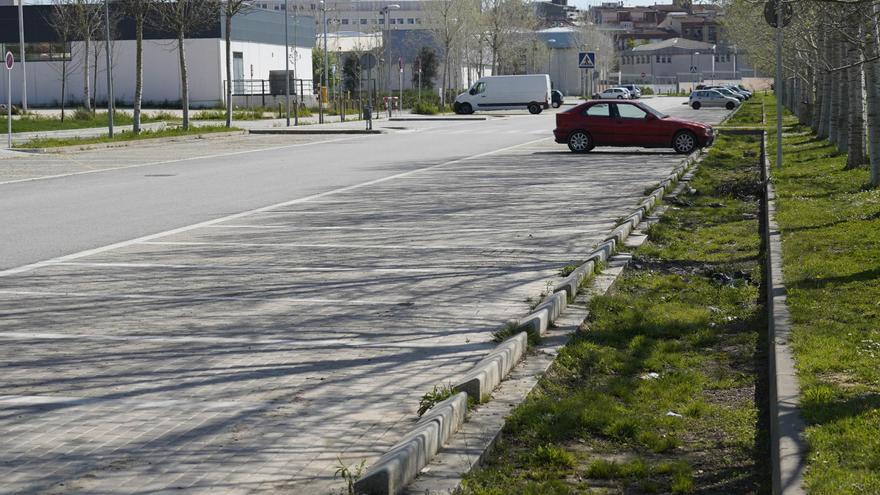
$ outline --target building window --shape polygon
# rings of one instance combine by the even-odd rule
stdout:
[[[67,61],[71,60],[70,48],[70,44],[60,43],[39,42],[35,43],[25,43],[25,59],[29,62],[38,62]],[[12,52],[16,62],[20,62],[20,49],[18,44],[8,44],[4,45],[0,42],[0,52],[4,53],[8,51]]]
[[[398,18],[397,21],[397,23],[402,25],[403,23],[404,25],[404,19],[402,18]]]
[[[656,63],[661,63],[661,57],[662,56],[658,55],[656,57]]]
[[[415,19],[413,18],[408,18],[407,20],[407,24],[415,24]]]
[[[362,25],[366,25],[367,23],[367,19],[360,19],[360,24]]]
[[[379,20],[378,18],[378,24],[383,24],[384,26],[385,20],[384,22],[384,18],[380,18]]]
[[[345,18],[341,20],[341,24],[346,25],[350,24],[349,23],[349,19]],[[282,75],[283,77],[283,74]]]
[[[392,18],[390,19],[389,20],[389,24],[396,24],[396,19]]]

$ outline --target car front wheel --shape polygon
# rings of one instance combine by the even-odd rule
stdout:
[[[701,103],[697,101],[695,102],[693,102],[692,105],[691,105],[694,110],[698,110],[701,106]]]
[[[473,107],[468,103],[462,103],[459,108],[459,112],[458,113],[466,115],[474,113],[473,112]]]
[[[583,131],[575,131],[569,135],[568,142],[568,146],[573,153],[585,153],[589,151],[593,148],[592,140],[589,134]]]
[[[673,148],[677,153],[684,154],[688,154],[694,151],[697,147],[697,142],[696,137],[691,131],[680,131],[673,137]]]
[[[729,110],[733,110],[735,108],[735,104],[732,102],[727,102],[726,104],[726,108]]]

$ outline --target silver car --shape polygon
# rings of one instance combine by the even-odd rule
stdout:
[[[736,98],[727,96],[716,90],[710,89],[698,90],[691,93],[689,100],[689,105],[696,110],[702,107],[722,107],[731,110],[740,105],[740,101]]]

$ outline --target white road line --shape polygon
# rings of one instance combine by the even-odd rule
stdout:
[[[150,263],[102,262],[61,262],[53,266],[78,266],[100,268],[151,268],[174,269],[213,269],[258,271],[263,270],[276,270],[281,273],[290,272],[304,272],[383,273],[449,273],[476,274],[476,271],[463,271],[459,269],[435,268],[366,268],[362,267],[352,268],[304,267],[303,266],[291,267],[280,265],[230,265],[208,264],[174,264]]]
[[[50,259],[0,271],[0,277],[26,272],[45,266],[60,262],[73,260],[168,236],[235,219],[246,217],[255,214],[328,196],[358,189],[446,166],[500,153],[538,142],[548,138],[542,138],[523,143],[446,162],[385,177],[308,196],[210,220],[137,238]]]
[[[408,301],[392,301],[385,299],[376,299],[372,300],[354,299],[297,298],[293,297],[258,297],[236,296],[176,296],[141,294],[122,294],[91,292],[31,291],[23,290],[0,290],[0,294],[16,296],[39,296],[100,299],[152,300],[169,301],[281,301],[293,304],[350,304],[375,306],[380,305],[393,305],[410,302]]]
[[[183,162],[205,159],[219,158],[267,151],[275,151],[284,149],[322,144],[355,139],[362,136],[347,136],[347,137],[324,140],[306,143],[301,143],[248,150],[185,158],[143,163],[116,167],[96,169],[83,171],[21,179],[0,182],[0,186],[10,184],[52,179],[73,176],[118,170],[151,166]]]
[[[347,243],[335,244],[311,243],[251,243],[229,242],[178,241],[146,241],[139,244],[148,245],[193,246],[220,246],[243,247],[272,247],[295,248],[336,249],[342,249],[353,250],[357,249],[372,250],[445,250],[480,251],[494,250],[532,252],[547,252],[546,248],[527,248],[515,246],[500,247],[496,245],[474,246],[430,245],[384,245],[380,244],[374,245],[360,245]]]
[[[413,232],[413,226],[404,226],[394,227],[390,226],[374,227],[348,226],[305,226],[286,224],[252,225],[244,225],[238,224],[232,225],[218,224],[206,227],[214,229],[232,229],[285,230],[295,233],[315,231],[349,231],[353,232],[366,231],[397,232]],[[525,231],[521,228],[510,229],[498,228],[447,228],[443,225],[443,233],[453,233],[465,234],[472,233],[476,234],[491,233],[521,233]],[[540,234],[551,233],[588,233],[592,231],[580,228],[576,229],[541,229]],[[603,226],[608,225],[608,221],[598,222]],[[589,225],[591,222],[580,222],[580,225]],[[419,237],[424,237],[426,234],[420,232]]]
[[[269,404],[235,401],[211,401],[178,399],[156,400],[147,400],[128,398],[80,397],[37,395],[0,395],[0,407],[5,406],[72,405],[93,405],[103,403],[115,403],[117,408],[122,403],[134,408],[165,408],[182,405],[191,406],[196,406],[200,409],[218,409],[232,413],[244,410],[262,409],[270,406]]]

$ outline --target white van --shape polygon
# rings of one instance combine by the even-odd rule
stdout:
[[[550,106],[551,86],[549,75],[544,74],[526,75],[490,76],[479,78],[467,92],[462,93],[456,97],[453,106],[454,111],[459,114],[469,114],[479,110],[517,109],[527,108],[531,114],[537,114]]]

